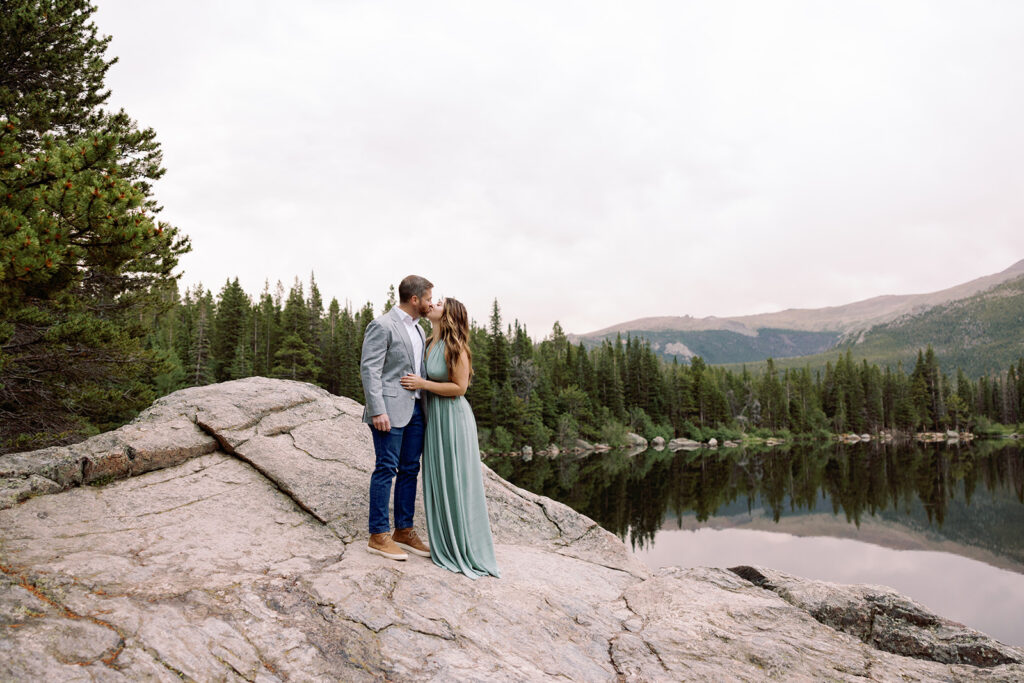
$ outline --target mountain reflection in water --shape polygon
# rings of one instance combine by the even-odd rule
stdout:
[[[871,443],[850,445],[803,446],[757,451],[730,449],[678,452],[648,450],[633,457],[620,451],[578,457],[488,458],[485,463],[514,484],[565,503],[630,543],[649,567],[762,565],[806,577],[836,582],[889,585],[937,613],[987,633],[1011,645],[1024,645],[1024,512],[1024,451],[1014,443],[990,441],[961,446]]]

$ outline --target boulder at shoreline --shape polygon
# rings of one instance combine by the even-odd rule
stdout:
[[[500,578],[469,579],[414,556],[401,563],[366,553],[367,486],[375,457],[360,405],[303,382],[250,378],[185,390],[161,398],[129,425],[71,446],[0,457],[0,660],[0,680],[202,681],[485,680],[669,681],[707,679],[766,680],[1020,680],[1024,675],[1024,653],[935,615],[888,589],[814,582],[760,567],[647,569],[616,536],[559,502],[516,488],[482,465]],[[415,523],[424,530],[422,507]]]

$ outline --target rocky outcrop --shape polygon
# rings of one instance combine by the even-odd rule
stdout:
[[[638,434],[631,432],[626,433],[625,445],[630,448],[639,447],[646,449],[648,445],[648,440]]]
[[[668,448],[673,451],[684,450],[696,450],[702,447],[701,446],[700,442],[685,438],[673,438],[668,444]]]
[[[920,432],[914,434],[914,439],[919,442],[932,443],[970,441],[974,439],[975,435],[969,432],[958,432],[954,430],[949,430],[945,432]]]
[[[574,448],[575,452],[580,453],[586,453],[593,452],[595,448],[594,444],[592,444],[582,439],[577,438],[575,441]]]
[[[133,423],[73,446],[53,447],[26,453],[0,455],[0,510],[34,495],[57,492],[73,487],[127,477],[176,465],[196,456],[211,453],[219,447],[216,439],[197,426],[193,416],[181,414],[158,401]]]
[[[0,524],[0,680],[303,680],[649,680],[738,679],[1013,680],[1024,676],[1024,654],[934,616],[894,594],[881,598],[881,590],[811,582],[762,569],[667,569],[651,574],[616,537],[562,504],[517,488],[483,468],[501,578],[468,579],[415,556],[400,564],[364,552],[367,484],[374,456],[359,404],[302,383],[252,378],[177,392],[160,400],[130,425],[74,446],[0,457],[0,472],[8,492]],[[892,643],[918,642],[903,651]]]
[[[901,655],[952,664],[962,663],[983,667],[1020,661],[1020,651],[991,640],[979,632],[933,614],[917,603],[886,587],[859,585],[843,585],[800,578],[776,571],[744,566],[731,569],[734,573],[756,585],[776,593],[789,603],[805,611],[820,622],[855,637],[881,650]]]

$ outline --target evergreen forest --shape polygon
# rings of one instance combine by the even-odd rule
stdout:
[[[992,423],[1017,424],[1024,414],[1024,357],[1001,373],[970,378],[962,371],[944,372],[930,347],[919,352],[913,368],[888,368],[854,360],[850,350],[840,353],[821,370],[776,368],[770,359],[761,373],[710,366],[697,356],[688,363],[660,359],[647,340],[633,336],[605,341],[594,349],[570,343],[558,322],[545,339],[536,343],[518,321],[506,322],[496,299],[485,324],[471,323],[474,376],[467,396],[477,417],[483,449],[505,453],[523,446],[572,445],[577,438],[621,446],[628,430],[646,437],[738,438],[743,434],[816,434],[963,429],[990,429]],[[167,290],[169,313],[155,320],[146,346],[173,367],[154,379],[160,395],[184,387],[259,375],[317,383],[330,392],[364,402],[358,369],[364,328],[374,317],[396,305],[393,287],[381,311],[366,303],[357,309],[334,298],[326,306],[314,276],[306,284],[296,279],[286,293],[280,281],[272,290],[268,282],[258,297],[248,295],[236,279],[227,281],[217,294],[198,285],[178,297],[176,289]]]

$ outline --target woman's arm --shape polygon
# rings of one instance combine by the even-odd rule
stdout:
[[[403,387],[411,390],[424,389],[440,396],[451,397],[461,396],[465,394],[468,388],[470,375],[470,369],[466,353],[461,352],[451,375],[451,381],[445,382],[435,382],[414,374],[408,374],[399,380]]]

